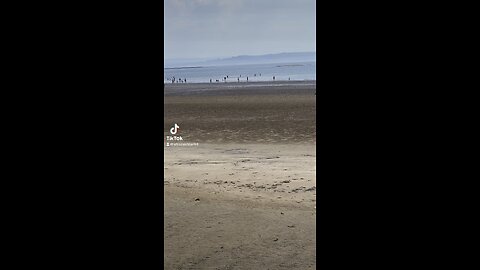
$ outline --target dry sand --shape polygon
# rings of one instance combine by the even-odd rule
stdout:
[[[198,143],[198,146],[168,146],[164,145],[164,191],[165,195],[164,214],[164,269],[314,269],[316,265],[315,250],[316,187],[315,176],[315,82],[294,82],[222,84],[187,84],[165,85],[165,136],[170,135],[168,131],[176,122],[180,127],[177,135],[184,139],[175,143]]]

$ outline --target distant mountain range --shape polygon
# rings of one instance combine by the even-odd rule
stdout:
[[[208,66],[231,65],[256,64],[283,63],[303,62],[316,61],[316,52],[292,52],[288,53],[267,54],[263,55],[244,55],[227,58],[215,59],[210,59],[206,60],[204,59],[175,59],[165,60],[164,65],[165,68],[171,67],[192,66]]]

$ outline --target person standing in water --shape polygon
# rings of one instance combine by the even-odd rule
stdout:
[[[248,77],[247,75],[246,80],[248,83]]]

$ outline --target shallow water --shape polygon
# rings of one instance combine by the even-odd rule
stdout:
[[[287,80],[297,81],[300,80],[316,80],[316,62],[304,62],[300,63],[285,63],[263,64],[224,66],[192,67],[180,68],[164,68],[164,83],[171,83],[173,76],[177,79],[186,79],[188,83],[206,83],[210,82],[210,78],[214,82],[218,81],[223,83],[223,78],[229,76],[226,80],[228,82],[246,82],[248,77],[248,82],[273,81],[273,75],[276,81]]]

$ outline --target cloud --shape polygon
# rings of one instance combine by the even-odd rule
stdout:
[[[220,11],[225,11],[232,10],[241,6],[244,1],[240,0],[235,1],[235,0],[231,1],[225,0],[165,0],[165,7],[167,10],[178,11],[188,11],[190,12],[200,10],[206,10],[208,9]]]
[[[240,52],[246,54],[256,52],[272,50],[293,51],[308,48],[314,48],[315,40],[315,1],[308,0],[182,0],[165,0],[165,22],[164,26],[165,34],[164,38],[165,52],[173,57],[179,54],[201,54],[205,56],[220,54],[226,55]]]

